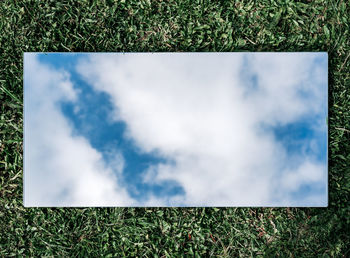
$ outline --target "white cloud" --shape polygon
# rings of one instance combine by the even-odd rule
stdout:
[[[299,167],[295,170],[289,171],[291,170],[287,170],[284,178],[282,182],[282,187],[289,190],[294,191],[298,190],[298,186],[303,183],[306,183],[321,182],[326,180],[326,171],[325,167],[320,165],[314,164],[308,161],[304,163]]]
[[[325,104],[321,95],[327,94],[322,84],[327,82],[327,71],[320,71],[319,66],[314,66],[315,58],[320,55],[317,53],[261,53],[248,56],[251,65],[250,72],[257,75],[259,90],[249,96],[249,107],[254,108],[259,107],[259,111],[256,115],[261,120],[272,125],[277,124],[285,124],[295,120],[305,113],[320,111],[321,105]],[[312,97],[310,98],[304,98],[299,95],[301,91]]]
[[[258,90],[247,95],[245,85],[240,79],[241,68],[244,60],[244,54],[214,54],[210,53],[192,54],[95,54],[79,64],[77,69],[96,90],[107,92],[111,96],[115,107],[115,119],[122,120],[127,123],[127,135],[145,152],[155,152],[175,162],[153,166],[143,178],[148,182],[160,182],[164,180],[176,180],[185,189],[185,196],[168,200],[175,205],[253,206],[274,205],[283,206],[290,202],[288,193],[304,183],[315,182],[326,183],[323,176],[325,172],[324,166],[301,156],[302,163],[293,170],[288,167],[290,160],[284,148],[270,133],[259,131],[258,125],[263,122],[270,125],[291,123],[309,112],[316,112],[323,105],[321,96],[324,89],[320,87],[319,82],[309,76],[321,73],[313,71],[315,54],[256,54],[250,57],[250,73],[256,73],[258,80]],[[312,200],[326,198],[322,195],[309,200],[299,201],[301,205],[312,205]],[[276,188],[284,192],[276,202]],[[308,97],[299,97],[300,90],[307,91]],[[318,83],[316,87],[312,82]]]
[[[24,206],[128,206],[137,204],[134,199],[130,198],[126,190],[118,184],[118,178],[112,169],[105,164],[100,153],[93,148],[85,138],[77,136],[72,136],[72,128],[58,108],[58,102],[63,100],[76,101],[78,96],[69,78],[69,74],[62,71],[55,71],[39,63],[35,54],[25,53],[24,58],[25,123],[24,160]],[[123,168],[123,158],[117,153],[118,158],[114,167],[120,172]]]

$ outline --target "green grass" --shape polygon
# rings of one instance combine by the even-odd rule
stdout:
[[[350,257],[350,215],[349,203],[350,185],[350,39],[349,34],[350,4],[347,0],[283,1],[202,1],[191,0],[177,1],[167,0],[149,1],[80,1],[74,5],[66,1],[38,1],[2,0],[0,4],[0,164],[0,256],[143,256],[147,257],[158,256],[258,256],[304,257],[323,256]],[[23,55],[24,51],[146,51],[328,51],[329,58],[329,207],[320,209],[314,208],[238,208],[216,209],[210,208],[162,209],[124,208],[52,209],[24,208],[22,202],[23,138],[23,78]]]

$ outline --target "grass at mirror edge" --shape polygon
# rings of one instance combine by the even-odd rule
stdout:
[[[74,4],[69,1],[3,0],[0,4],[0,171],[0,255],[4,257],[13,256],[123,256],[168,257],[188,255],[193,256],[221,256],[219,257],[269,255],[288,257],[333,256],[349,257],[350,211],[349,207],[350,177],[350,41],[349,32],[350,4],[346,1],[323,0],[309,1],[195,1],[190,0],[178,1],[112,1],[80,1]],[[210,208],[162,209],[120,208],[52,209],[22,208],[23,121],[22,82],[23,53],[27,51],[126,51],[328,51],[329,58],[329,207],[320,209],[312,208],[234,208],[216,209]]]

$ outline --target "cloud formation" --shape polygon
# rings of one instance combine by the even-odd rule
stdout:
[[[24,137],[24,206],[327,206],[326,116],[327,112],[327,55],[323,53],[232,53],[84,54],[74,55],[78,62],[73,72],[71,64],[63,70],[41,63],[37,54],[25,53],[24,58],[24,94],[25,98]],[[126,128],[121,138],[126,138],[136,146],[138,154],[126,155],[125,145],[108,146],[108,151],[103,152],[94,145],[88,135],[82,133],[62,110],[62,103],[71,103],[75,116],[88,117],[90,108],[80,105],[83,98],[91,101],[92,91],[87,99],[83,87],[70,77],[77,72],[93,90],[107,94],[113,106],[106,118],[110,124],[123,122]],[[152,160],[145,170],[132,172],[131,177],[141,176],[142,182],[127,181],[125,175],[141,155],[154,156],[154,160],[144,158],[142,162]],[[167,191],[150,191],[151,187],[169,187],[175,183],[184,190],[172,195]],[[131,194],[130,189],[143,194],[141,199]],[[84,131],[97,130],[95,126]],[[112,134],[99,140],[110,139]],[[138,187],[145,187],[142,192]]]

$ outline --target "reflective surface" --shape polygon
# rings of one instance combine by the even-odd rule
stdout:
[[[54,53],[45,54],[24,53],[24,206],[301,206],[328,206],[327,135],[328,91],[328,57],[326,53],[130,53],[72,54]]]

